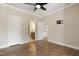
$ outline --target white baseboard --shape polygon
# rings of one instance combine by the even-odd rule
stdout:
[[[79,50],[79,47],[74,46],[62,43],[53,41],[51,40],[47,40],[50,42],[60,45],[65,46],[71,48],[78,50]]]
[[[8,44],[7,45],[1,46],[0,45],[0,49],[6,48],[11,46],[13,45]],[[17,43],[20,44],[24,44],[29,42],[25,41],[23,42]],[[16,45],[17,45],[17,44],[16,43]]]
[[[23,41],[25,42],[21,42],[18,44],[24,44],[29,42],[27,41]]]
[[[47,41],[60,45],[65,46],[71,48],[78,50],[79,50],[79,47],[73,46],[66,44],[62,43],[49,40]],[[0,46],[0,49],[6,48],[12,46],[10,45],[6,44],[8,45]],[[19,43],[21,44],[24,44],[29,42],[25,41],[23,42]],[[36,39],[36,41],[37,41],[37,40]]]
[[[8,45],[0,46],[0,49],[6,48],[10,46],[11,45],[6,44]]]

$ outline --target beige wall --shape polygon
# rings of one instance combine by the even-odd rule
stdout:
[[[57,24],[56,21],[57,20],[63,19],[63,12],[61,11],[59,12],[57,12],[51,15],[45,17],[45,18],[43,19],[48,20],[48,29],[49,35],[48,33],[49,39],[49,40],[59,42],[63,42],[64,38],[64,34],[63,36],[64,32],[64,29],[63,31],[64,27],[63,24]]]
[[[64,31],[65,29],[64,34],[64,39],[65,37],[64,43],[67,44],[74,46],[79,47],[79,4],[77,4],[68,8],[64,9]]]
[[[0,46],[8,45],[7,44],[8,40],[7,39],[7,24],[6,26],[7,22],[6,17],[6,13],[5,8],[0,5]]]
[[[45,17],[43,18],[46,20],[48,20],[48,25],[49,29],[48,27],[49,33],[49,40],[51,41],[60,43],[74,47],[75,47],[79,48],[79,4],[75,4],[77,5],[73,5],[64,9],[65,10],[58,11],[52,14]],[[60,25],[56,24],[56,20],[59,19],[63,19],[64,20],[64,24]]]
[[[26,13],[28,12],[24,12],[17,10],[18,9],[7,7],[9,6],[0,5],[0,47],[4,47],[7,46],[8,42],[8,35],[7,37],[8,31],[8,15],[12,15],[19,16],[21,19],[21,28],[22,26],[21,33],[21,42],[25,42],[29,41],[28,36],[28,20],[33,20],[31,19],[36,20],[39,18],[37,16],[30,14]]]

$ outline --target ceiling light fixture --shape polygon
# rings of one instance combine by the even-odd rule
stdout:
[[[39,5],[34,6],[37,8],[38,8],[42,7]]]

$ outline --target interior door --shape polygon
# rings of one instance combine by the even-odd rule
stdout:
[[[37,30],[38,32],[37,36],[38,40],[40,40],[48,37],[48,24],[44,21],[38,21]]]
[[[20,43],[21,39],[21,20],[19,16],[9,15],[8,18],[8,44],[11,45],[15,45]]]

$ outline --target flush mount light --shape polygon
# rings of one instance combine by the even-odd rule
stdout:
[[[39,5],[34,6],[37,8],[38,8],[42,7]]]

